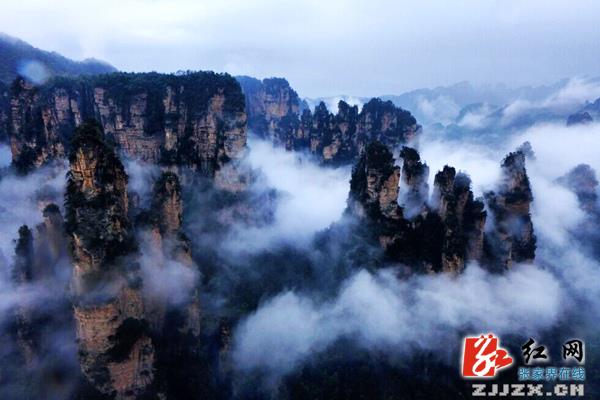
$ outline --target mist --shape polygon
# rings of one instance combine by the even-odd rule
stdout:
[[[248,145],[250,150],[245,161],[247,167],[257,176],[248,190],[260,199],[262,193],[273,190],[276,197],[272,203],[254,205],[258,208],[272,207],[272,221],[261,225],[240,223],[233,225],[226,246],[229,251],[258,252],[279,244],[292,243],[297,246],[308,245],[315,233],[326,228],[334,222],[340,219],[346,206],[346,200],[349,190],[350,166],[335,168],[322,168],[314,157],[308,154],[297,152],[290,152],[269,142],[251,136]]]
[[[42,221],[42,209],[51,202],[62,208],[65,181],[66,165],[61,165],[57,167],[52,166],[44,168],[26,176],[20,176],[11,171],[6,170],[0,181],[0,261],[3,270],[7,270],[13,263],[14,245],[13,239],[17,238],[18,228],[25,223],[31,228]]]
[[[350,338],[365,349],[391,352],[398,356],[409,355],[416,350],[435,350],[444,352],[450,342],[452,347],[461,340],[461,335],[468,332],[491,331],[498,334],[526,331],[532,334],[555,323],[562,310],[564,293],[558,281],[548,272],[529,265],[518,266],[504,276],[493,276],[475,265],[470,265],[464,274],[456,278],[448,276],[422,276],[400,281],[392,268],[372,273],[362,270],[347,280],[333,302],[319,303],[300,293],[286,292],[266,302],[237,328],[234,358],[240,369],[260,368],[276,375],[285,375],[300,363],[342,337]]]
[[[271,386],[341,339],[348,340],[369,351],[383,351],[396,358],[422,351],[434,350],[443,354],[468,334],[491,332],[501,335],[522,332],[528,335],[542,334],[564,322],[565,316],[587,327],[586,334],[594,335],[593,316],[600,312],[600,264],[584,248],[573,233],[587,217],[579,207],[576,195],[555,181],[578,164],[587,163],[597,170],[600,166],[600,124],[567,127],[563,124],[545,124],[532,127],[509,138],[504,146],[486,145],[466,139],[461,142],[444,140],[426,135],[420,140],[421,159],[430,166],[430,188],[436,172],[449,165],[468,174],[472,178],[474,195],[479,196],[493,188],[500,175],[500,164],[505,155],[529,140],[535,155],[527,159],[527,169],[533,191],[532,216],[539,245],[535,263],[517,265],[504,275],[490,274],[475,264],[468,265],[464,273],[456,277],[441,274],[412,277],[406,280],[399,280],[399,266],[389,265],[378,271],[359,269],[344,281],[334,297],[324,299],[307,290],[286,290],[262,301],[259,308],[242,320],[235,332],[233,359],[241,371],[262,371]]]
[[[486,144],[466,138],[461,141],[443,139],[426,133],[418,143],[421,159],[430,166],[429,187],[433,187],[434,174],[448,164],[471,176],[475,197],[493,189],[500,176],[500,164],[505,155],[527,141],[535,153],[527,159],[527,169],[533,192],[532,215],[539,246],[534,264],[519,264],[503,275],[490,273],[476,264],[469,264],[461,275],[416,275],[401,279],[405,266],[388,264],[376,270],[366,265],[356,268],[348,264],[342,247],[337,242],[323,249],[319,241],[323,232],[351,224],[343,216],[349,189],[351,166],[339,168],[324,167],[309,154],[293,153],[251,136],[243,166],[251,171],[252,178],[244,195],[213,209],[215,199],[221,200],[212,189],[203,189],[194,182],[183,180],[184,200],[184,228],[191,240],[195,264],[191,269],[157,249],[150,231],[138,228],[139,256],[145,296],[166,301],[173,308],[185,305],[194,286],[201,282],[203,307],[206,315],[231,315],[233,331],[231,355],[236,376],[250,376],[258,371],[265,376],[264,384],[271,388],[343,339],[368,352],[383,352],[395,361],[423,352],[435,352],[443,363],[454,363],[453,353],[464,335],[480,333],[542,335],[564,322],[565,316],[576,321],[586,336],[595,334],[593,316],[600,312],[600,264],[573,234],[588,217],[579,207],[577,196],[556,180],[582,162],[600,171],[600,123],[568,127],[563,124],[539,124],[506,138],[504,145]],[[3,276],[0,282],[0,310],[7,312],[17,307],[29,306],[53,310],[45,304],[56,295],[56,286],[26,285],[15,289],[8,276],[14,262],[14,242],[19,226],[24,223],[32,227],[42,221],[41,210],[49,201],[62,205],[66,167],[62,165],[42,169],[21,178],[6,170],[0,181],[0,193]],[[129,178],[129,189],[139,208],[147,208],[151,202],[152,186],[160,170],[136,160],[124,160]],[[54,329],[48,335],[63,350],[75,355],[68,330]],[[237,210],[219,222],[219,232],[212,232],[213,217],[229,207]],[[57,280],[62,291],[68,280],[69,261],[64,260]],[[239,218],[249,211],[268,217],[258,220]],[[78,376],[75,369],[69,376]]]

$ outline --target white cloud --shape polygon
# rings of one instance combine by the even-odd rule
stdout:
[[[250,152],[248,158],[249,166],[258,171],[264,177],[250,190],[263,191],[273,187],[277,192],[278,198],[275,206],[273,223],[262,227],[250,227],[238,226],[234,228],[234,234],[229,245],[238,248],[259,250],[279,242],[293,242],[297,244],[308,243],[316,232],[325,228],[340,218],[346,206],[346,200],[349,190],[350,168],[323,168],[318,165],[318,161],[306,154],[295,152],[289,152],[268,142],[251,137],[249,141]]]
[[[420,98],[418,101],[418,107],[420,112],[426,119],[420,122],[424,123],[439,122],[443,124],[448,124],[454,121],[460,111],[460,107],[454,100],[447,96],[441,95],[431,100]]]
[[[234,352],[234,365],[241,370],[258,368],[279,376],[285,375],[300,363],[342,337],[352,337],[364,348],[385,350],[387,354],[399,355],[417,348],[444,352],[445,341],[440,341],[440,331],[448,339],[454,337],[458,344],[460,332],[493,332],[501,335],[525,330],[532,334],[555,323],[563,310],[561,303],[564,294],[558,281],[548,272],[531,265],[518,266],[504,275],[492,275],[471,264],[465,273],[455,278],[447,275],[419,276],[403,281],[396,278],[393,270],[383,270],[373,274],[363,270],[350,277],[334,300],[320,303],[301,293],[285,292],[269,300],[240,324],[235,333]]]
[[[370,350],[383,350],[390,355],[402,355],[415,349],[443,351],[447,343],[458,343],[465,332],[493,332],[497,334],[521,332],[534,335],[570,318],[578,318],[591,326],[597,323],[593,318],[600,310],[600,265],[581,250],[571,233],[584,218],[574,195],[555,183],[556,179],[581,162],[600,170],[600,124],[568,128],[563,125],[545,125],[532,128],[516,136],[508,148],[429,141],[421,142],[421,156],[435,171],[447,163],[464,170],[472,176],[477,193],[484,188],[491,189],[498,176],[499,164],[503,156],[526,140],[530,141],[536,156],[535,160],[527,160],[527,168],[534,195],[532,213],[538,246],[535,264],[518,265],[504,274],[490,274],[472,263],[458,278],[442,274],[414,276],[404,280],[398,279],[393,268],[386,268],[375,273],[359,270],[347,280],[333,299],[319,300],[309,293],[286,291],[267,300],[253,313],[243,320],[235,332],[234,357],[236,367],[243,371],[257,369],[268,372],[271,379],[281,377],[340,338],[352,338],[356,344]]]
[[[24,177],[11,174],[3,176],[0,181],[0,264],[5,268],[12,265],[14,253],[14,239],[18,238],[18,229],[21,225],[25,224],[32,228],[42,221],[42,210],[49,202],[53,202],[62,207],[66,169],[64,166],[54,168],[50,167],[43,168]]]
[[[464,127],[468,129],[481,129],[485,127],[490,123],[487,119],[490,114],[494,109],[488,104],[485,104],[475,110],[466,113],[457,121],[457,125]]]

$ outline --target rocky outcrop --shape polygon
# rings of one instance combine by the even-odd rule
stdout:
[[[386,146],[378,142],[374,142],[368,146],[363,155],[354,167],[350,184],[350,193],[348,201],[348,208],[352,214],[361,218],[368,218],[372,220],[389,219],[397,220],[402,219],[402,211],[397,202],[398,196],[398,188],[400,177],[400,168],[394,165],[393,156]]]
[[[72,148],[69,156],[70,168],[68,175],[65,203],[67,209],[66,220],[68,233],[71,237],[71,249],[77,277],[101,272],[112,267],[117,258],[135,251],[135,243],[131,226],[128,217],[128,209],[129,205],[127,191],[128,178],[122,164],[112,148],[105,141],[101,126],[96,121],[89,121],[80,126],[73,137]]]
[[[442,244],[441,267],[443,271],[460,271],[464,268],[467,261],[481,261],[483,252],[484,229],[486,218],[483,202],[474,199],[473,193],[470,189],[471,179],[464,173],[457,173],[453,167],[446,166],[436,174],[434,182],[434,191],[431,202],[443,226],[444,235]]]
[[[164,172],[155,183],[154,187],[151,213],[153,221],[153,240],[161,252],[159,256],[163,261],[164,268],[169,268],[165,260],[173,260],[198,274],[197,268],[192,259],[191,244],[182,229],[183,202],[181,196],[181,186],[178,176],[171,172]],[[187,288],[181,287],[179,291],[179,297],[184,298],[183,304],[178,304],[176,309],[170,310],[181,318],[170,318],[181,321],[180,326],[170,326],[170,330],[177,330],[185,335],[189,335],[197,340],[200,333],[200,302],[196,282],[188,282],[189,293],[183,293]]]
[[[389,261],[398,262],[408,266],[414,271],[428,272],[437,271],[459,272],[464,266],[464,258],[468,250],[468,241],[463,239],[463,232],[472,228],[462,221],[458,222],[452,213],[456,207],[454,202],[448,205],[454,198],[454,175],[450,176],[451,181],[446,183],[444,197],[445,209],[432,209],[429,205],[427,183],[428,167],[422,163],[416,150],[406,147],[402,151],[404,159],[401,181],[400,168],[395,165],[393,156],[389,148],[378,141],[368,145],[353,171],[347,211],[368,227],[369,234],[376,239]],[[400,191],[410,203],[412,208],[419,211],[406,215],[406,207],[398,206],[398,195]],[[443,204],[440,198],[436,203]],[[437,183],[442,186],[438,177]]]
[[[119,150],[132,157],[159,164],[189,167],[210,178],[231,161],[239,160],[243,156],[246,143],[246,115],[244,111],[244,99],[239,86],[231,76],[207,72],[197,72],[178,75],[169,75],[153,73],[118,73],[91,77],[69,78],[56,78],[41,86],[34,87],[21,78],[13,84],[10,105],[11,148],[15,165],[24,172],[63,156],[68,152],[70,137],[74,128],[91,118],[100,121],[107,140],[113,142]]]
[[[172,235],[180,232],[182,222],[183,206],[181,196],[181,185],[177,174],[170,172],[163,172],[155,183],[154,187],[152,200],[153,202],[152,207],[153,211],[158,218],[157,222],[159,231],[164,234]]]
[[[80,362],[83,373],[92,385],[102,393],[120,398],[135,398],[145,392],[153,382],[155,351],[149,335],[142,298],[135,254],[136,245],[128,218],[127,179],[123,166],[111,147],[106,144],[101,126],[94,122],[87,122],[78,127],[74,135],[69,156],[70,165],[65,201],[67,212],[66,228],[70,237],[72,258],[74,264],[72,281],[73,303]]]
[[[27,283],[32,281],[33,277],[34,252],[33,245],[33,236],[31,231],[27,225],[22,225],[19,229],[19,235],[15,249],[15,264],[13,270],[13,281],[18,284]]]
[[[55,277],[60,275],[57,267],[66,254],[66,244],[62,217],[58,208],[55,204],[49,204],[43,211],[44,221],[33,230],[26,225],[20,226],[15,251],[15,260],[12,271],[12,281],[17,293],[22,293],[16,301],[15,316],[15,339],[26,367],[34,367],[39,359],[49,349],[42,349],[41,339],[43,333],[39,328],[43,323],[46,330],[56,329],[50,321],[52,314],[57,310],[69,312],[62,307],[64,298],[60,293],[53,293],[53,300],[47,300],[41,307],[30,294],[32,290],[39,291],[36,287],[52,287],[62,282]]]
[[[334,164],[354,162],[370,142],[378,141],[388,146],[392,149],[412,142],[420,131],[420,127],[409,112],[395,106],[389,101],[385,102],[376,98],[366,103],[358,113],[358,106],[351,106],[341,100],[338,105],[338,112],[335,116],[329,112],[324,103],[320,103],[312,114],[307,109],[302,115],[298,130],[290,133],[293,139],[287,140],[288,148],[296,150],[307,148],[325,162]]]
[[[400,198],[405,210],[405,214],[409,217],[415,216],[421,212],[429,197],[429,187],[428,182],[429,172],[429,168],[426,164],[421,162],[418,152],[414,149],[409,147],[403,146],[399,156],[403,159],[402,174],[402,182]]]
[[[248,117],[248,129],[255,134],[279,144],[285,144],[288,133],[297,130],[298,118],[301,107],[301,102],[298,95],[284,78],[269,78],[261,81],[257,79],[245,76],[236,77],[243,90],[246,102],[246,110]]]
[[[533,198],[525,168],[525,154],[521,150],[509,154],[502,163],[502,178],[497,191],[486,193],[487,209],[491,212],[492,222],[486,224],[488,214],[482,199],[475,199],[471,187],[471,180],[466,174],[446,166],[435,175],[433,193],[429,199],[427,183],[428,168],[421,160],[416,150],[406,147],[402,149],[403,164],[401,177],[388,146],[375,142],[368,146],[353,170],[347,212],[359,220],[359,225],[368,228],[361,232],[379,244],[387,260],[407,265],[412,271],[460,273],[470,261],[479,263],[493,271],[503,271],[515,263],[532,261],[535,256],[536,240],[530,213],[530,205]],[[587,178],[589,189],[583,198],[591,197],[593,182]],[[418,212],[407,213],[408,205]]]
[[[285,80],[278,78],[266,79],[262,81],[247,77],[237,77],[245,93],[249,122],[249,129],[257,136],[271,140],[273,143],[284,146],[289,150],[303,151],[307,150],[314,154],[325,163],[338,164],[355,162],[370,141],[379,141],[393,148],[409,143],[420,133],[420,127],[410,112],[394,106],[392,102],[374,98],[363,106],[360,112],[358,106],[351,106],[343,101],[339,101],[337,114],[331,113],[322,101],[312,113]]]
[[[9,87],[1,82],[0,83],[0,142],[4,143],[8,141],[9,124],[10,118],[9,119],[10,111],[10,94]]]
[[[181,184],[178,175],[172,172],[168,171],[162,173],[154,184],[151,208],[148,214],[149,221],[145,221],[152,232],[152,239],[155,245],[154,249],[159,251],[159,256],[164,261],[160,264],[165,264],[167,259],[173,259],[186,266],[191,268],[193,264],[191,255],[190,244],[182,229],[183,202],[181,196]]]
[[[530,211],[530,207],[533,197],[525,166],[526,158],[524,152],[519,150],[506,156],[501,165],[502,172],[497,191],[485,193],[485,198],[493,219],[493,229],[486,232],[486,240],[485,244],[488,262],[494,270],[504,270],[511,267],[514,263],[525,262],[530,262],[535,258],[536,243]]]

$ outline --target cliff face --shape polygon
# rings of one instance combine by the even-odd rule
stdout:
[[[8,139],[9,125],[10,117],[9,119],[10,109],[10,92],[8,86],[1,82],[0,83],[0,142],[6,142]]]
[[[479,200],[475,200],[470,189],[471,183],[470,178],[464,173],[456,173],[454,168],[445,165],[443,170],[436,174],[434,182],[434,193],[431,203],[435,205],[437,214],[442,222],[444,234],[442,245],[442,261],[441,266],[443,271],[459,271],[463,269],[466,261],[481,261],[483,253],[484,227],[486,219],[486,214],[483,203]]]
[[[165,260],[173,260],[195,272],[199,272],[192,259],[191,244],[182,229],[183,202],[181,196],[181,186],[178,175],[171,172],[164,172],[155,183],[153,193],[153,202],[150,210],[152,221],[151,225],[153,242],[158,250],[156,254],[164,268],[169,268]],[[195,282],[189,282],[189,293],[179,293],[180,297],[184,298],[184,304],[179,304],[175,309],[165,310],[173,315],[166,317],[173,321],[180,321],[180,325],[174,324],[165,328],[176,331],[181,334],[188,335],[197,340],[200,333],[200,307],[199,294],[196,288]],[[185,292],[187,288],[181,287],[179,292]],[[159,321],[159,326],[165,321]]]
[[[73,139],[71,152],[69,156],[70,168],[68,175],[66,199],[67,211],[67,229],[72,239],[71,248],[77,276],[100,272],[110,266],[118,257],[126,255],[136,249],[131,226],[127,216],[128,210],[127,183],[128,179],[123,166],[111,147],[106,144],[100,126],[95,122],[88,122],[78,128]]]
[[[240,84],[244,93],[246,102],[246,111],[248,115],[248,127],[250,131],[277,144],[286,144],[285,140],[289,132],[297,128],[297,119],[300,109],[300,100],[298,95],[284,78],[269,78],[262,81],[250,77],[242,76],[236,78]]]
[[[168,75],[153,73],[134,74],[118,73],[93,77],[57,78],[40,87],[33,87],[20,78],[12,86],[10,107],[11,148],[15,165],[24,171],[37,167],[54,159],[64,157],[67,152],[72,131],[84,121],[91,118],[99,120],[107,138],[127,155],[154,163],[191,167],[209,178],[230,161],[241,158],[246,142],[246,115],[244,111],[244,99],[238,84],[229,76],[206,72],[198,72],[181,75]]]
[[[375,220],[383,218],[396,219],[402,219],[402,212],[397,202],[398,196],[398,188],[400,177],[400,168],[394,165],[394,159],[387,147],[375,141],[367,149],[354,168],[350,185],[350,194],[348,202],[349,208],[354,215],[361,217],[367,217]]]
[[[74,312],[81,368],[85,376],[96,389],[105,394],[114,395],[118,398],[134,398],[144,392],[153,381],[154,348],[148,333],[140,288],[141,283],[136,271],[135,251],[136,247],[128,218],[127,179],[123,166],[113,151],[105,142],[101,128],[97,123],[89,122],[81,125],[75,132],[69,157],[70,165],[65,203],[67,208],[67,231],[70,237],[74,268],[72,280],[72,287],[74,298]]]
[[[303,113],[299,127],[295,132],[290,132],[292,138],[287,140],[288,148],[296,150],[307,148],[326,163],[343,163],[352,162],[359,157],[369,142],[378,141],[392,148],[405,144],[411,143],[415,137],[420,131],[420,127],[409,112],[395,106],[389,101],[385,102],[376,98],[365,104],[359,113],[357,106],[351,106],[341,100],[338,106],[338,113],[334,115],[328,111],[324,103],[320,103],[315,109],[314,114],[307,110]]]
[[[377,140],[393,148],[409,143],[419,134],[420,128],[413,116],[407,111],[394,106],[392,102],[373,99],[363,106],[360,112],[357,106],[351,106],[343,101],[339,101],[337,114],[330,113],[322,102],[316,107],[314,113],[301,103],[296,93],[284,79],[274,78],[261,81],[247,77],[237,77],[245,93],[249,122],[249,129],[258,136],[266,138],[279,145],[283,145],[289,150],[308,150],[326,163],[351,163],[356,161],[369,142]]]
[[[369,144],[353,170],[347,212],[358,218],[361,224],[367,226],[371,236],[376,240],[384,251],[386,258],[391,261],[399,262],[419,270],[426,270],[431,268],[431,259],[435,256],[422,247],[425,243],[417,242],[421,236],[423,216],[418,216],[416,220],[405,217],[403,208],[398,205],[399,184],[403,181],[401,175],[401,169],[395,165],[393,156],[388,147],[377,141]]]
[[[409,147],[404,146],[400,152],[400,156],[403,160],[402,173],[402,185],[401,202],[405,205],[406,215],[411,217],[420,213],[429,196],[429,188],[428,184],[429,168],[426,164],[420,161],[420,157],[417,151]]]
[[[535,255],[535,238],[529,212],[532,195],[525,169],[525,158],[522,152],[510,153],[502,163],[503,175],[497,193],[489,193],[486,197],[495,222],[486,226],[487,213],[482,200],[474,198],[469,177],[448,166],[435,175],[433,192],[430,199],[428,192],[427,178],[429,171],[426,164],[422,163],[416,150],[404,146],[401,152],[403,163],[401,171],[395,164],[391,153],[387,146],[376,142],[367,146],[366,150],[357,163],[353,171],[347,212],[353,215],[368,227],[369,235],[378,241],[388,260],[401,263],[410,267],[415,271],[457,273],[463,270],[467,262],[474,261],[496,271],[507,268],[514,263],[532,261]]]
[[[513,263],[533,261],[535,255],[536,243],[530,211],[530,207],[533,197],[525,166],[526,157],[521,149],[506,156],[501,165],[502,171],[501,179],[496,192],[489,192],[484,195],[494,220],[494,229],[486,234],[486,248],[487,256],[496,269],[502,270],[510,267]]]

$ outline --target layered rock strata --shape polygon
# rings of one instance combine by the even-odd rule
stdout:
[[[34,86],[21,79],[16,80],[11,89],[9,124],[11,147],[14,165],[21,171],[26,172],[67,154],[73,129],[88,119],[99,120],[107,140],[113,142],[119,150],[129,156],[153,163],[189,167],[210,178],[231,161],[239,160],[243,156],[246,143],[246,115],[244,109],[244,98],[236,81],[227,75],[204,72],[196,72],[179,75],[168,75],[153,73],[120,73],[78,78],[56,78],[41,86]]]

